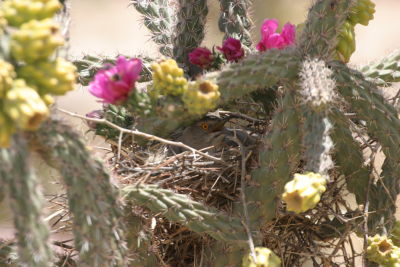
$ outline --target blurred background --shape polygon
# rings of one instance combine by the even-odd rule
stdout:
[[[71,44],[70,52],[72,58],[80,58],[85,54],[114,56],[120,54],[131,56],[136,55],[143,55],[158,56],[156,45],[149,40],[150,34],[142,24],[140,16],[133,7],[129,5],[129,0],[72,0]],[[354,65],[361,65],[387,54],[393,50],[400,47],[400,19],[399,15],[400,5],[400,0],[381,0],[376,2],[376,9],[375,18],[368,27],[360,25],[356,27],[357,49],[353,55],[350,63]],[[252,14],[254,23],[253,36],[255,44],[259,39],[259,28],[264,18],[277,18],[282,25],[288,21],[294,24],[302,23],[306,17],[307,10],[312,0],[254,0]],[[95,98],[88,93],[87,88],[80,87],[75,91],[58,99],[58,107],[81,114],[85,114],[101,106]],[[221,45],[222,35],[218,30],[217,23],[219,12],[218,0],[209,0],[209,18],[207,24],[207,34],[203,45],[211,48],[214,45]],[[12,237],[12,220],[6,207],[7,203],[3,203],[0,207],[0,237]],[[58,192],[59,187],[48,181],[50,177],[57,176],[50,170],[40,169],[41,178],[47,180],[44,191],[50,193]],[[83,134],[86,126],[81,121],[68,118]],[[84,135],[91,145],[95,143],[90,135]]]

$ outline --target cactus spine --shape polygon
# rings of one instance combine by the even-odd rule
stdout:
[[[49,242],[49,230],[42,217],[43,203],[42,197],[38,190],[38,181],[28,161],[28,150],[26,142],[21,135],[17,135],[13,141],[19,145],[8,150],[4,149],[0,149],[0,160],[2,184],[8,184],[11,208],[14,212],[14,224],[17,231],[19,262],[24,266],[41,267],[52,266],[53,254],[50,248]]]
[[[110,183],[110,179],[100,162],[91,158],[89,153],[80,139],[75,133],[71,132],[68,126],[56,121],[48,121],[33,137],[33,145],[51,167],[52,166],[59,170],[67,187],[70,211],[73,215],[75,241],[76,247],[80,253],[80,262],[89,266],[122,266],[124,261],[125,253],[126,248],[123,239],[121,220],[121,211],[117,202],[115,189]]]
[[[200,46],[205,34],[204,31],[205,24],[208,11],[206,0],[179,0],[180,8],[177,15],[178,19],[176,26],[176,33],[173,40],[174,47],[173,52],[174,57],[178,63],[183,64],[184,68],[188,71],[189,75],[193,76],[200,71],[196,66],[190,64],[188,54],[194,49]]]
[[[361,68],[361,72],[370,80],[376,84],[380,86],[390,86],[394,82],[400,82],[400,48],[377,62],[374,62],[365,66]]]
[[[174,14],[174,10],[170,4],[170,0],[131,0],[132,5],[136,8],[137,11],[143,15],[144,19],[144,24],[152,33],[152,40],[160,46],[159,50],[161,54],[170,57],[173,55],[173,49],[172,44],[173,34],[172,30],[175,23]]]
[[[252,22],[249,15],[249,10],[251,2],[248,0],[235,1],[229,0],[220,0],[220,7],[221,9],[219,21],[218,23],[220,31],[225,33],[224,38],[232,37],[237,39],[241,41],[242,45],[247,49],[251,49],[252,44],[251,35],[250,31],[252,26]]]

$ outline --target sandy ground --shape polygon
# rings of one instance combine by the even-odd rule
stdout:
[[[105,55],[115,55],[119,53],[130,55],[146,55],[157,56],[157,46],[149,40],[149,32],[142,26],[139,15],[132,7],[128,7],[129,0],[72,0],[71,51],[72,57],[80,57],[84,54]],[[368,27],[358,26],[356,30],[357,36],[357,50],[351,60],[351,64],[361,65],[387,54],[391,51],[400,47],[400,20],[399,16],[400,0],[377,0],[377,9],[375,18]],[[258,28],[264,18],[278,18],[283,23],[287,21],[298,24],[304,20],[310,1],[298,1],[288,0],[272,1],[254,0],[253,12],[255,25],[253,32],[255,41],[258,41]],[[58,105],[65,109],[83,114],[95,109],[101,105],[88,93],[87,88],[80,87],[75,91],[58,99]],[[207,34],[204,44],[210,47],[214,44],[219,45],[221,41],[221,35],[218,31],[216,24],[218,14],[217,1],[213,0],[210,6],[210,16],[207,26]],[[0,208],[0,236],[12,236],[11,218],[8,209],[4,209],[5,203]],[[57,187],[52,186],[49,181],[45,187],[45,192],[58,191]],[[74,125],[83,132],[85,127],[81,122],[74,120]],[[45,179],[49,176],[44,175]]]

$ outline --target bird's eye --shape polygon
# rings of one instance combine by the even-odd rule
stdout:
[[[208,130],[209,127],[207,123],[201,123],[201,128],[204,130]]]

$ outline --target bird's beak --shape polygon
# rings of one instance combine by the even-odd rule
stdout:
[[[231,118],[228,117],[224,118],[217,122],[214,126],[212,130],[212,132],[220,131],[224,129],[225,124],[229,121],[229,119]]]

